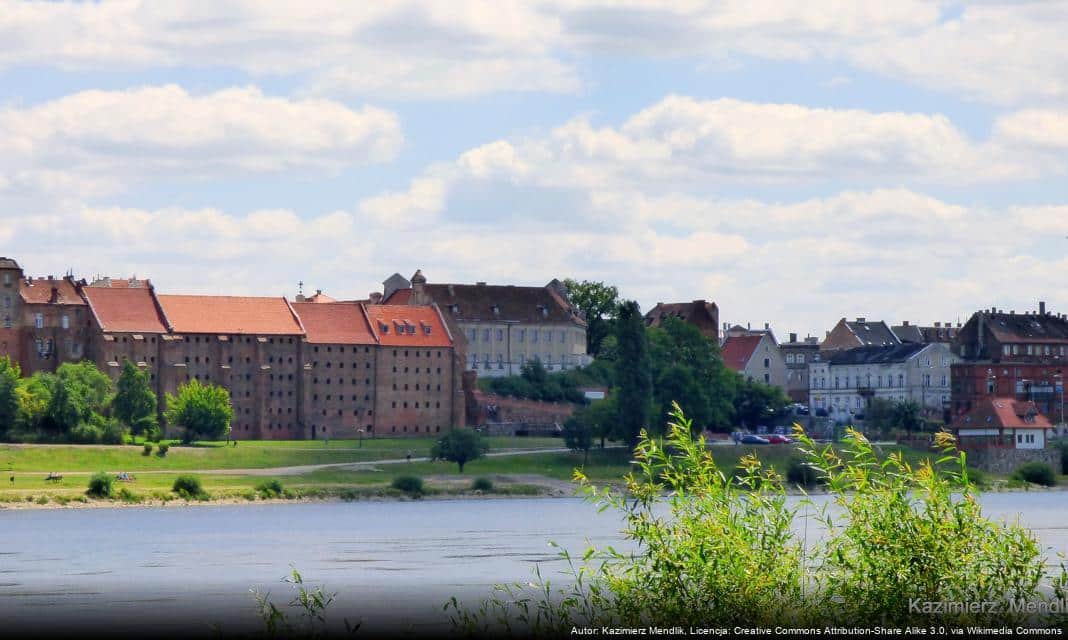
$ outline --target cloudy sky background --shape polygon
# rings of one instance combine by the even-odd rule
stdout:
[[[74,4],[0,1],[0,254],[16,257],[29,273],[151,277],[161,291],[294,296],[299,280],[341,298],[363,297],[391,273],[423,269],[431,281],[543,284],[555,276],[609,281],[647,308],[659,301],[715,299],[725,320],[819,335],[843,315],[923,322],[963,320],[978,307],[1030,310],[1043,298],[1057,311],[1068,311],[1068,4],[1061,2],[651,1],[268,2],[156,3],[130,0]]]

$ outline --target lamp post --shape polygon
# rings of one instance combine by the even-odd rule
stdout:
[[[358,448],[362,448],[362,442],[365,431],[364,429],[358,427],[357,432],[359,445],[358,443]]]

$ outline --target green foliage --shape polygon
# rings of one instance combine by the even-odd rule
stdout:
[[[1031,461],[1023,464],[1016,468],[1012,475],[1014,479],[1033,484],[1051,487],[1056,485],[1056,476],[1054,470],[1047,464],[1036,461]]]
[[[524,363],[519,376],[509,376],[479,379],[479,384],[482,389],[499,395],[550,402],[562,402],[585,403],[585,398],[581,388],[588,386],[606,386],[610,385],[611,367],[596,363],[586,368],[550,373],[537,358]]]
[[[17,363],[12,362],[10,358],[6,356],[0,359],[0,436],[4,435],[14,427],[19,414],[19,399],[18,390],[21,373]]]
[[[620,304],[616,326],[616,335],[618,342],[616,368],[616,376],[618,384],[618,418],[619,436],[632,447],[637,445],[640,432],[647,427],[651,414],[653,393],[648,343],[643,319],[638,304],[632,300]]]
[[[612,324],[618,312],[619,295],[617,287],[608,285],[602,282],[580,281],[565,278],[564,283],[570,302],[581,311],[587,323],[587,353],[595,357],[599,355],[603,341],[612,331]]]
[[[424,490],[423,480],[419,477],[410,475],[402,475],[394,478],[391,484],[391,488],[401,491],[414,497],[422,494]]]
[[[112,498],[114,491],[114,478],[108,473],[102,471],[94,474],[90,479],[88,486],[87,495],[98,498]]]
[[[457,463],[459,467],[459,472],[463,474],[463,469],[466,463],[481,458],[489,448],[487,444],[477,432],[464,428],[457,428],[452,430],[436,442],[431,449],[430,455],[433,460],[443,460]]]
[[[113,418],[106,418],[99,416],[94,416],[93,421],[100,426],[100,437],[99,441],[103,444],[111,444],[116,445],[125,443],[124,442],[127,431],[119,421]]]
[[[489,478],[483,477],[479,477],[472,482],[471,489],[475,491],[488,492],[493,490],[494,486],[493,482]]]
[[[581,451],[588,457],[588,452],[592,445],[596,427],[590,419],[590,410],[586,409],[576,412],[566,420],[563,426],[563,436],[565,444],[568,448],[576,452]]]
[[[55,384],[55,378],[53,374],[39,372],[28,378],[21,379],[17,388],[18,406],[17,424],[20,429],[32,432],[45,431],[48,412],[48,408],[51,402],[52,390]]]
[[[296,592],[288,604],[288,609],[296,612],[295,618],[286,610],[279,607],[271,601],[269,592],[252,591],[267,636],[272,637],[297,638],[295,637],[323,638],[328,636],[327,621],[327,611],[336,598],[336,593],[327,593],[321,585],[309,590],[306,586],[302,576],[296,568],[291,568],[291,574],[281,581],[292,586]],[[361,623],[352,624],[344,618],[344,627],[346,635],[352,636],[359,630]]]
[[[255,486],[255,490],[263,499],[276,498],[281,497],[284,493],[284,487],[280,480],[272,478],[261,482]]]
[[[117,392],[111,404],[113,416],[129,427],[134,434],[141,434],[157,425],[157,401],[147,373],[141,370],[128,360],[124,360],[122,372],[116,384]]]
[[[72,428],[69,435],[71,441],[78,444],[90,444],[99,443],[101,436],[101,430],[97,425],[86,423],[79,423]]]
[[[233,418],[233,410],[231,405],[229,391],[223,387],[211,384],[203,384],[195,379],[179,387],[177,396],[167,393],[166,398],[167,407],[165,416],[169,425],[184,427],[183,438],[184,442],[191,442],[196,439],[218,439],[225,433]]]
[[[172,491],[176,493],[181,497],[187,500],[198,499],[205,495],[200,480],[197,476],[189,474],[180,474],[174,481],[172,487]]]
[[[842,445],[819,447],[796,426],[801,455],[831,496],[821,503],[806,498],[796,507],[787,503],[784,479],[753,456],[742,457],[737,470],[720,468],[702,439],[692,439],[692,423],[676,408],[664,442],[643,432],[634,451],[635,465],[624,490],[594,488],[580,471],[575,474],[590,499],[623,515],[630,552],[589,549],[578,564],[563,551],[574,584],[554,591],[536,570],[534,582],[501,586],[476,610],[464,609],[455,598],[446,605],[458,630],[474,634],[567,635],[572,627],[729,626],[866,626],[875,621],[884,626],[967,624],[997,626],[1019,624],[1025,616],[1004,606],[993,612],[924,614],[910,609],[909,602],[1053,602],[1064,597],[1068,574],[1064,568],[1049,574],[1035,536],[1019,525],[986,518],[979,507],[963,454],[956,452],[952,436],[940,432],[934,440],[943,457],[911,466],[898,450],[883,458],[859,432],[848,430]],[[815,518],[825,529],[818,545],[809,544],[800,518]]]
[[[723,365],[718,348],[714,341],[706,337],[695,327],[677,318],[667,318],[660,327],[650,327],[646,329],[650,350],[650,360],[654,385],[654,402],[656,406],[656,425],[664,425],[669,421],[673,403],[677,402],[699,430],[705,428],[729,432],[734,412],[733,401],[736,392],[737,376]]]
[[[782,413],[789,401],[782,389],[748,379],[741,379],[738,385],[738,390],[734,401],[736,418],[740,424],[752,428],[773,422],[778,415]]]
[[[169,450],[169,444],[161,441],[158,445],[158,451],[157,455],[162,458],[166,456]]]
[[[921,408],[918,403],[912,400],[908,400],[895,403],[892,419],[896,426],[910,433],[920,431],[923,425],[923,421],[920,415]]]
[[[110,403],[112,390],[111,380],[90,362],[84,361],[77,363],[65,363],[59,366],[55,375],[48,406],[46,412],[52,427],[60,433],[69,433],[78,425],[90,422],[93,416],[102,414]]]
[[[142,455],[147,456],[151,455],[153,448],[153,444],[149,442],[145,442],[143,445]]]
[[[1068,440],[1062,440],[1059,445],[1061,456],[1061,470],[1062,474],[1068,474]]]
[[[789,484],[805,488],[811,488],[816,486],[819,481],[819,476],[816,470],[811,464],[804,460],[797,458],[791,458],[787,464],[786,479]]]

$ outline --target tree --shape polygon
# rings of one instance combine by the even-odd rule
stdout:
[[[618,343],[617,352],[618,410],[620,435],[632,448],[637,444],[641,430],[648,426],[651,414],[653,385],[651,376],[649,352],[645,327],[638,303],[634,301],[626,301],[620,305],[616,328],[616,334]]]
[[[894,405],[893,416],[893,421],[896,426],[910,433],[921,430],[922,422],[920,415],[921,410],[919,404],[912,400],[898,402]]]
[[[466,463],[481,458],[488,449],[488,446],[478,433],[469,429],[460,428],[452,430],[436,442],[433,446],[430,453],[432,459],[439,459],[457,463],[461,474]]]
[[[865,417],[866,427],[870,431],[886,432],[895,427],[895,402],[882,398],[872,398],[869,404],[865,411]]]
[[[771,420],[784,409],[789,402],[788,398],[780,388],[762,383],[746,378],[740,382],[735,402],[735,415],[742,425],[752,428]]]
[[[582,451],[584,455],[583,466],[587,463],[589,450],[592,445],[595,427],[592,423],[587,410],[583,409],[572,414],[565,422],[563,429],[563,436],[566,447],[576,452]]]
[[[695,327],[677,318],[667,318],[660,327],[649,327],[646,331],[650,348],[650,357],[654,386],[654,396],[658,426],[666,424],[674,402],[678,402],[697,430],[705,428],[727,429],[732,425],[737,382],[735,374],[724,366],[716,343],[705,336]]]
[[[184,427],[183,441],[190,442],[197,438],[217,439],[223,436],[230,424],[234,415],[228,390],[220,386],[201,383],[197,380],[193,380],[179,387],[177,396],[167,393],[165,417],[169,425]]]
[[[112,402],[113,416],[129,427],[133,434],[150,433],[154,431],[158,423],[156,412],[157,408],[156,396],[151,386],[148,374],[140,370],[128,360],[124,360],[123,368],[117,383],[117,392]]]
[[[14,427],[18,414],[19,405],[18,398],[18,387],[21,374],[18,364],[11,361],[9,357],[0,358],[0,435],[5,434]]]
[[[48,410],[51,403],[51,396],[56,382],[54,374],[39,372],[28,378],[22,378],[17,389],[18,405],[18,412],[17,423],[20,429],[28,431],[39,431],[43,429],[48,421]]]
[[[65,363],[58,368],[52,383],[51,394],[46,412],[50,425],[60,433],[67,434],[80,425],[88,424],[93,416],[102,414],[110,403],[112,390],[111,380],[90,362],[84,361],[79,363]]]
[[[571,279],[565,279],[564,284],[571,302],[583,312],[587,325],[587,353],[595,357],[600,353],[602,341],[611,333],[613,321],[617,314],[619,305],[617,288],[600,282],[583,281],[579,282]]]

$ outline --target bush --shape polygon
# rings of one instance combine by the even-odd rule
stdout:
[[[126,503],[137,504],[143,502],[143,497],[130,491],[127,487],[122,487],[116,496],[122,501]]]
[[[483,477],[479,477],[472,482],[471,489],[477,491],[487,492],[492,491],[494,486],[492,481],[488,478]]]
[[[36,504],[40,505],[44,505],[48,504],[49,500],[48,496],[44,495],[43,495],[36,499]]]
[[[277,479],[268,479],[256,485],[255,489],[264,499],[281,497],[284,492],[284,488],[281,482]]]
[[[188,500],[200,498],[204,493],[200,480],[197,476],[187,474],[183,474],[176,477],[171,489],[181,497]]]
[[[394,478],[391,485],[393,488],[413,496],[418,496],[422,494],[424,489],[422,479],[415,476],[406,475]]]
[[[91,478],[88,486],[87,495],[99,498],[112,498],[114,490],[114,479],[110,474],[101,471],[94,474]]]
[[[164,458],[169,450],[169,445],[162,442],[158,444],[158,451],[157,455]]]
[[[80,444],[93,444],[100,441],[102,434],[101,430],[97,427],[91,424],[85,423],[81,423],[70,430],[70,437],[73,442]]]
[[[1035,461],[1026,463],[1016,468],[1012,475],[1014,479],[1034,484],[1050,487],[1056,485],[1056,478],[1053,469],[1047,464]]]
[[[153,444],[149,442],[144,442],[143,448],[142,455],[147,456],[151,455],[153,448]]]
[[[810,488],[816,486],[819,481],[819,475],[815,469],[803,460],[798,458],[791,458],[788,465],[786,475],[787,482],[792,485],[796,485],[805,488]]]
[[[102,426],[101,431],[100,442],[104,444],[112,444],[116,445],[123,444],[126,431],[118,421],[113,419],[107,419]]]

